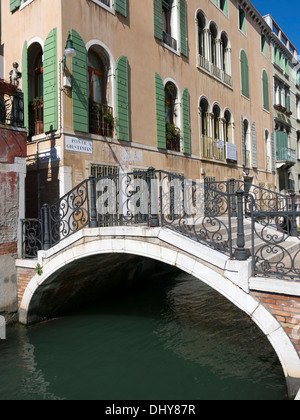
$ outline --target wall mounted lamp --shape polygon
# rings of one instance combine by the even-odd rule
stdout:
[[[70,31],[69,33],[64,52],[64,56],[62,60],[62,69],[64,78],[63,82],[64,88],[72,88],[71,76],[66,76],[66,71],[65,73],[66,67],[66,62],[67,58],[72,58],[76,57],[76,53]]]

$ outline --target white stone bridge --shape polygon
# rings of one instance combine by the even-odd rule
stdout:
[[[269,208],[262,207],[258,209],[254,191],[234,187],[233,183],[226,185],[226,190],[219,186],[204,186],[204,209],[200,217],[196,212],[188,214],[186,210],[179,216],[179,209],[170,214],[170,208],[164,215],[162,210],[165,206],[162,196],[167,196],[160,183],[159,207],[153,205],[153,185],[147,199],[151,209],[147,215],[134,209],[131,214],[127,211],[121,222],[120,217],[108,218],[108,212],[99,216],[99,201],[108,190],[91,178],[87,183],[60,200],[59,205],[44,207],[41,221],[24,221],[24,258],[18,260],[19,321],[28,324],[49,317],[79,296],[84,296],[87,289],[96,290],[104,277],[109,285],[111,277],[119,275],[119,281],[128,282],[142,266],[142,261],[154,261],[174,267],[188,273],[216,290],[249,316],[268,338],[278,356],[285,374],[290,397],[295,397],[300,387],[300,314],[299,239],[293,223],[299,215],[289,205],[284,208],[279,196],[276,196],[276,210],[269,191]],[[126,209],[133,208],[127,204],[139,190],[135,185],[127,196]],[[173,188],[169,203],[173,209],[176,205]],[[144,191],[137,202],[141,207],[141,197],[145,196]],[[39,249],[35,246],[38,241],[42,244]],[[293,204],[293,199],[289,197],[288,202]],[[156,175],[152,171],[151,180]],[[42,225],[43,235],[39,234]],[[106,197],[107,209],[109,204]]]

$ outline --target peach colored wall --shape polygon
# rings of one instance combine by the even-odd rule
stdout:
[[[272,119],[270,114],[263,110],[262,101],[262,69],[266,70],[269,76],[270,107],[271,103],[270,48],[268,43],[266,58],[260,51],[260,41],[261,31],[258,24],[247,15],[247,36],[243,35],[238,29],[238,13],[236,1],[229,1],[229,15],[228,19],[210,0],[188,0],[188,35],[189,57],[178,56],[161,46],[160,42],[154,37],[153,24],[153,0],[143,0],[141,8],[141,0],[129,0],[128,17],[124,18],[118,14],[111,14],[92,1],[82,0],[35,0],[30,5],[11,15],[8,2],[2,2],[2,14],[4,22],[2,26],[4,49],[6,58],[5,75],[9,72],[12,60],[21,63],[23,43],[39,36],[44,42],[51,29],[58,27],[58,57],[62,56],[68,32],[73,28],[80,34],[86,44],[94,39],[100,41],[108,47],[115,61],[122,55],[128,56],[130,75],[130,133],[133,144],[120,143],[116,140],[110,141],[79,133],[80,138],[94,138],[94,157],[62,151],[62,165],[73,167],[73,182],[75,183],[75,169],[86,175],[90,161],[102,163],[118,163],[132,152],[127,162],[129,167],[135,152],[137,156],[133,166],[143,167],[154,166],[158,169],[164,169],[185,173],[187,177],[200,178],[200,169],[205,167],[207,175],[215,176],[216,179],[239,178],[242,174],[241,129],[241,116],[246,117],[250,123],[256,122],[258,167],[260,171],[253,173],[255,180],[274,184],[274,175],[265,173],[265,159],[264,130],[272,131]],[[175,80],[181,92],[185,88],[189,88],[191,115],[192,158],[177,153],[164,153],[156,149],[156,128],[154,74],[156,72],[165,80],[170,77]],[[200,160],[200,141],[198,108],[201,95],[207,96],[211,104],[218,102],[222,110],[229,108],[233,115],[235,123],[235,142],[238,148],[238,166],[231,166]],[[231,59],[233,83],[233,90],[197,68],[196,63],[197,56],[195,19],[197,10],[201,7],[208,20],[213,20],[221,31],[226,31],[231,44]],[[240,70],[240,52],[242,48],[246,51],[249,63],[250,91],[250,100],[241,97]],[[71,135],[76,135],[72,130],[72,110],[70,98],[63,92],[62,97],[62,119],[64,132]],[[47,141],[40,149],[48,148],[51,143]],[[56,144],[64,145],[62,137]],[[35,146],[31,145],[29,149],[35,152]]]

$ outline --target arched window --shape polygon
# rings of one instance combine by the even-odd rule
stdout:
[[[38,43],[33,43],[28,50],[28,88],[29,110],[29,136],[32,136],[42,134],[44,131],[44,118],[43,114],[44,110],[44,99],[43,76],[43,51],[41,45]]]
[[[87,58],[88,64],[89,95],[89,133],[109,137],[113,137],[114,120],[113,117],[113,110],[111,106],[109,106],[109,94],[108,83],[109,59],[103,49],[98,46],[94,46],[89,49]]]
[[[213,157],[212,138],[210,134],[209,104],[206,98],[202,98],[200,102],[199,113],[200,111],[200,122],[201,144],[201,154],[202,158],[207,158],[212,159]]]
[[[180,131],[178,127],[177,128],[178,122],[178,113],[177,109],[178,92],[175,84],[171,82],[167,82],[165,86],[165,109],[166,131],[166,146],[168,150],[176,151],[180,152]]]
[[[221,69],[223,70],[224,74],[224,81],[229,84],[232,85],[231,73],[231,50],[229,40],[227,35],[224,31],[221,35],[221,45],[220,43],[221,51]]]
[[[204,30],[206,25],[206,20],[204,15],[203,12],[198,12],[197,16],[198,30],[198,54],[202,57],[207,57],[206,48],[206,43]]]
[[[240,56],[241,77],[241,87],[242,93],[245,97],[249,98],[250,96],[249,83],[249,74],[248,59],[246,54],[244,50],[242,50]]]
[[[224,114],[224,141],[226,142],[231,143],[233,142],[232,129],[232,116],[229,110],[226,110]]]
[[[216,25],[213,23],[211,23],[210,26],[210,59],[211,63],[217,66],[217,35],[218,33]]]
[[[106,95],[105,76],[105,72],[103,63],[101,59],[95,51],[90,50],[88,54],[88,66],[89,88],[89,96],[90,100],[96,103],[101,105],[106,103]]]
[[[220,121],[221,111],[218,105],[214,105],[213,110],[213,137],[215,141],[221,138],[220,131]]]
[[[269,89],[268,76],[266,71],[264,70],[263,69],[262,78],[263,97],[263,105],[264,109],[268,111],[270,110],[269,103]]]
[[[244,160],[243,164],[246,168],[250,168],[251,166],[251,137],[250,126],[248,120],[245,119],[243,122],[243,149]]]

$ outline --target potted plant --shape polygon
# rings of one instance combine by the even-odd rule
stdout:
[[[169,122],[166,122],[166,133],[167,149],[175,151],[180,151],[180,129],[178,128],[173,124]]]

